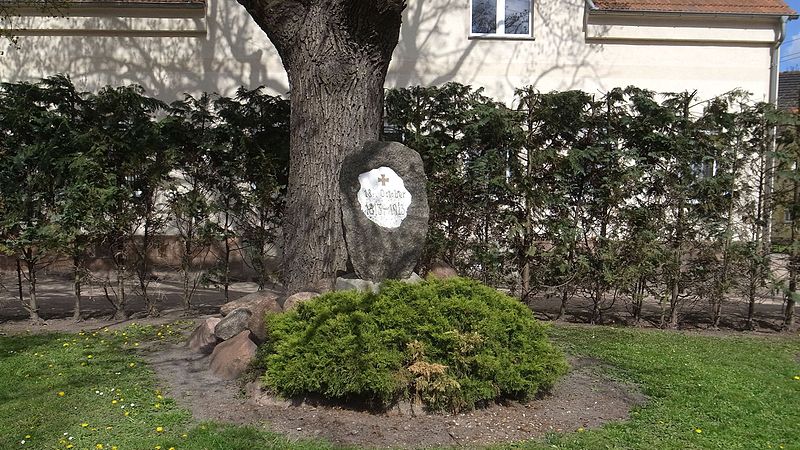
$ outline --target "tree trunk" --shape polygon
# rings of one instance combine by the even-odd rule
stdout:
[[[73,319],[77,322],[81,321],[82,307],[82,286],[84,267],[82,255],[76,254],[73,257],[73,287],[75,299],[73,315]]]
[[[125,272],[126,270],[124,265],[117,267],[117,300],[115,306],[114,320],[123,320],[127,318],[127,314],[125,311],[126,296],[125,287]]]
[[[396,0],[331,0],[305,1],[239,0],[269,37],[277,49],[287,71],[291,90],[290,153],[289,179],[284,227],[283,276],[288,292],[295,292],[317,285],[332,285],[338,271],[346,270],[347,252],[344,244],[338,183],[342,161],[367,141],[378,139],[382,128],[383,102],[383,87],[392,53],[397,44],[404,1]]]
[[[18,284],[18,291],[19,299],[22,304],[24,304],[23,284],[21,263],[19,258],[16,258],[16,265]]]
[[[683,234],[684,207],[683,201],[679,202],[676,223],[675,239],[673,245],[673,249],[674,253],[673,257],[674,273],[670,288],[670,315],[669,326],[672,328],[677,328],[679,319],[680,301],[681,268],[682,264]]]
[[[42,321],[39,315],[39,308],[37,294],[37,270],[36,263],[30,257],[25,260],[27,272],[29,297],[28,309],[30,320],[35,324],[40,324]]]

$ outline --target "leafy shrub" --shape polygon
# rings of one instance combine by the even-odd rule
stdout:
[[[267,317],[269,336],[261,351],[260,361],[265,367],[264,383],[276,392],[290,397],[311,394],[331,399],[363,401],[381,407],[388,407],[402,399],[420,402],[430,409],[460,410],[502,399],[528,399],[551,386],[567,367],[563,356],[547,339],[544,326],[535,320],[530,310],[516,300],[471,280],[451,279],[447,280],[430,280],[414,285],[388,281],[379,294],[348,291],[330,293],[300,305],[297,310]]]

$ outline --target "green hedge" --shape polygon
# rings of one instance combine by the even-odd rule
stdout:
[[[528,399],[549,388],[568,368],[563,355],[547,339],[546,328],[535,320],[530,310],[519,302],[493,289],[466,279],[430,280],[414,285],[388,281],[379,294],[349,291],[326,294],[301,305],[297,310],[267,318],[268,338],[261,350],[260,362],[265,366],[264,385],[285,396],[319,395],[329,399],[364,402],[385,408],[405,399],[421,402],[431,410],[466,410],[499,399]]]

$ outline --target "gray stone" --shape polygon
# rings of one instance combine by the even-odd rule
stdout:
[[[207,318],[197,327],[190,337],[187,343],[187,347],[194,352],[205,354],[210,354],[218,343],[218,339],[214,332],[216,326],[221,320],[221,318]]]
[[[319,296],[320,294],[316,292],[299,292],[290,296],[284,301],[283,308],[284,311],[289,311],[295,309],[299,304]]]
[[[256,344],[252,341],[249,330],[245,330],[238,334],[234,337],[216,346],[210,357],[210,369],[213,374],[218,377],[225,380],[233,380],[246,370],[250,363],[255,357],[257,348]]]
[[[226,316],[235,309],[244,308],[250,309],[254,313],[253,307],[268,300],[276,301],[280,297],[281,293],[276,291],[268,290],[261,290],[244,296],[224,304],[220,308],[220,313],[224,316]]]
[[[426,179],[421,158],[417,152],[398,143],[369,141],[359,150],[345,159],[341,169],[340,182],[345,240],[354,270],[358,277],[364,280],[378,282],[388,279],[404,279],[410,276],[422,252],[428,231],[429,209],[426,192]]]
[[[215,327],[214,334],[219,338],[223,340],[228,340],[248,329],[248,323],[252,315],[250,310],[243,308],[239,308],[231,312],[220,321]]]
[[[380,283],[377,283],[370,281],[357,278],[351,278],[346,276],[337,278],[335,291],[357,290],[357,291],[378,293],[380,289]]]
[[[409,278],[402,280],[404,283],[411,284],[416,284],[420,283],[424,281],[418,274],[414,272]]]

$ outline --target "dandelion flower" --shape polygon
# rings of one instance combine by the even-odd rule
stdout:
[[[164,431],[163,427],[159,426],[155,428],[155,430],[160,433]]]
[[[794,376],[794,380],[796,380],[800,381],[800,376]]]
[[[95,445],[95,448],[99,450],[102,450],[104,448],[103,444],[98,443],[98,444]]]
[[[90,425],[86,422],[82,422],[84,423],[81,423],[81,427],[85,428],[89,426]]]
[[[65,392],[63,391],[59,391],[57,395],[60,397],[64,397],[65,396]]]
[[[111,404],[112,402],[112,404],[116,404],[119,402],[116,400],[112,400]]]
[[[134,368],[136,364],[132,362],[130,364],[129,362],[129,367],[133,368],[133,366]]]
[[[700,434],[702,433],[702,429],[697,428],[693,431],[695,431],[695,433]]]

